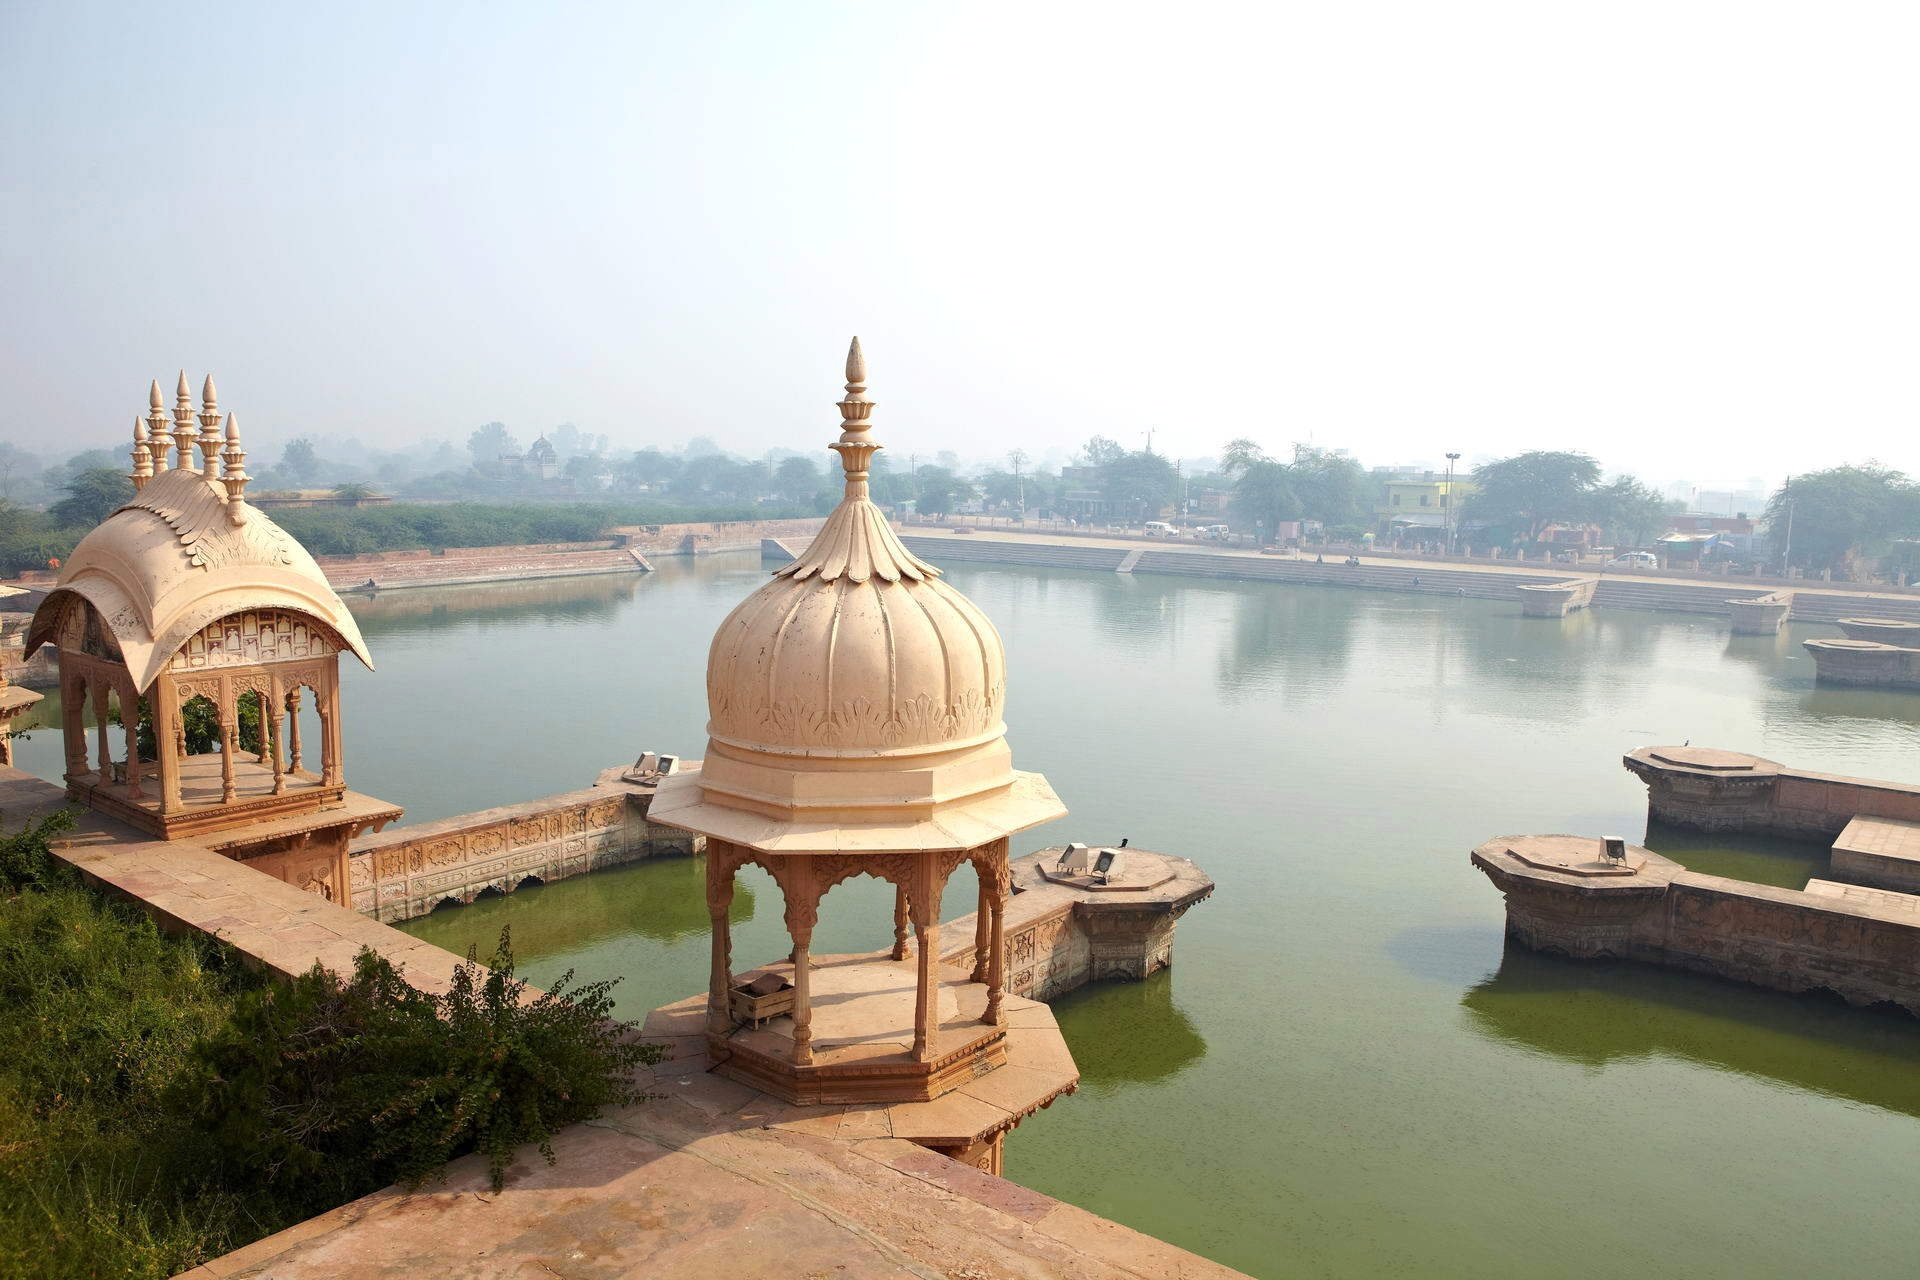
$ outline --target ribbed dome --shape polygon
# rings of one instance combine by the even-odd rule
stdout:
[[[708,661],[709,745],[699,772],[664,779],[648,813],[653,820],[771,852],[877,851],[975,847],[1063,815],[1064,808],[1040,775],[1016,772],[1004,736],[1005,657],[999,634],[978,608],[902,545],[868,495],[869,460],[880,446],[869,438],[864,360],[856,340],[849,354],[839,453],[847,476],[846,495],[805,552],[731,612],[713,638]]]
[[[976,743],[1002,736],[1006,660],[998,633],[977,607],[905,551],[870,501],[844,503],[805,555],[737,607],[719,627],[711,647],[708,666],[709,732],[715,741],[762,751],[811,755],[878,755]],[[818,563],[838,545],[868,571],[856,575],[841,556],[824,568]]]

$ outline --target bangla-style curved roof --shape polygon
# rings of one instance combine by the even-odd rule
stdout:
[[[258,509],[243,505],[244,522],[233,524],[226,488],[195,470],[175,468],[154,476],[134,497],[83,538],[63,566],[57,584],[36,612],[25,643],[28,656],[55,636],[60,620],[77,596],[92,604],[117,642],[137,689],[144,691],[191,635],[218,619],[246,609],[277,608],[305,614],[326,625],[371,669],[372,661],[355,620],[306,549]]]

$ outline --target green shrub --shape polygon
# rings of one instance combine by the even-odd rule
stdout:
[[[227,1181],[289,1191],[318,1181],[365,1189],[396,1181],[416,1187],[435,1178],[446,1162],[469,1151],[485,1152],[494,1189],[500,1188],[514,1148],[534,1141],[551,1162],[550,1138],[560,1128],[638,1099],[630,1079],[634,1067],[660,1060],[657,1047],[636,1042],[610,1017],[612,981],[572,988],[572,971],[537,999],[526,999],[526,982],[514,976],[509,935],[503,931],[499,951],[482,970],[471,951],[445,995],[426,995],[407,985],[385,958],[364,950],[347,981],[317,967],[288,985],[267,988],[246,1000],[230,1027],[202,1048],[211,1075],[199,1086],[198,1113],[214,1136]]]
[[[136,905],[97,892],[51,853],[51,841],[74,821],[64,811],[0,839],[0,1277],[168,1277],[393,1182],[427,1183],[455,1156],[482,1150],[497,1187],[516,1146],[536,1141],[551,1160],[550,1138],[559,1128],[634,1099],[631,1069],[660,1055],[610,1018],[610,982],[571,988],[571,973],[536,1000],[515,975],[505,933],[490,972],[468,961],[445,996],[427,996],[406,985],[387,961],[364,951],[346,980],[317,969],[290,983],[271,983],[210,938],[163,935]]]

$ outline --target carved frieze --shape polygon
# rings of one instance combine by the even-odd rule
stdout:
[[[254,665],[326,657],[340,653],[340,644],[330,631],[304,615],[285,610],[264,609],[243,611],[218,619],[192,634],[170,661],[170,669],[179,672],[209,668]]]

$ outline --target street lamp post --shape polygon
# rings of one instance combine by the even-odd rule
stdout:
[[[1444,522],[1446,551],[1447,556],[1451,557],[1454,553],[1455,510],[1453,487],[1454,464],[1462,455],[1457,452],[1449,452],[1445,454],[1447,460],[1446,487],[1443,497],[1445,516]]]

